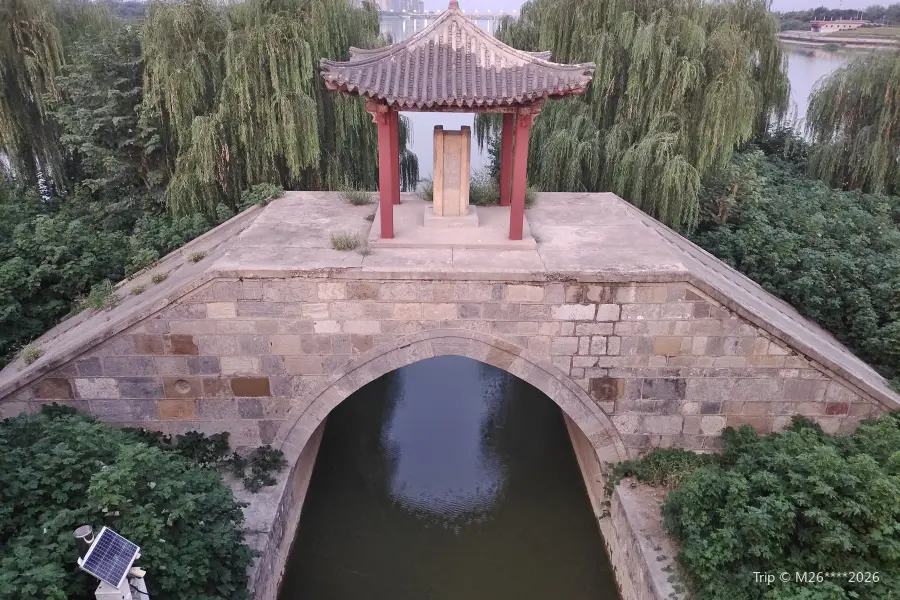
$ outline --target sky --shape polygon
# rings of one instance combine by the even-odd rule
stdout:
[[[888,5],[898,0],[773,0],[773,11],[784,11],[799,10],[824,6],[828,8],[863,9],[872,4]],[[522,5],[522,0],[459,0],[461,7],[465,10],[472,12],[477,10],[508,11],[515,11]],[[425,0],[425,9],[430,10],[443,10],[447,8],[448,0]]]

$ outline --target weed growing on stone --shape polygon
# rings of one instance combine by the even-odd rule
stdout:
[[[142,284],[141,284],[134,286],[131,291],[131,294],[136,296],[142,294],[145,290],[146,292],[146,285]]]
[[[333,232],[330,237],[332,248],[339,251],[350,251],[355,250],[360,246],[361,242],[360,236],[354,232]]]
[[[193,263],[196,263],[205,258],[206,254],[207,253],[200,251],[194,252],[189,255],[188,260]]]
[[[166,280],[169,274],[165,273],[156,273],[151,276],[151,282],[154,284],[158,284]]]
[[[80,299],[76,306],[76,313],[87,309],[97,309],[108,310],[114,307],[119,303],[120,299],[116,293],[113,285],[111,281],[107,279],[99,283],[94,285],[87,296]]]
[[[371,193],[367,191],[348,187],[341,191],[343,201],[355,206],[360,206],[367,205],[372,203]]]
[[[28,345],[21,351],[20,356],[25,364],[29,365],[35,362],[39,358],[43,355],[43,350],[41,347],[33,345]]]

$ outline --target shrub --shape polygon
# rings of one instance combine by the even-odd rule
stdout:
[[[156,273],[151,276],[151,282],[154,284],[158,284],[166,280],[169,274],[165,273]]]
[[[21,351],[20,356],[23,361],[26,365],[30,365],[43,355],[43,350],[40,346],[28,345]]]
[[[120,300],[116,293],[113,285],[110,280],[106,279],[92,287],[89,294],[78,302],[76,306],[77,311],[88,309],[100,309],[107,310],[116,306]]]
[[[351,251],[356,249],[360,246],[361,242],[360,236],[355,232],[333,232],[330,237],[332,248],[339,251]]]
[[[680,544],[678,560],[695,600],[841,600],[846,599],[889,600],[900,586],[900,416],[893,414],[862,426],[851,436],[828,436],[810,422],[798,418],[789,431],[762,437],[746,426],[738,430],[727,428],[723,435],[724,449],[720,465],[711,464],[692,471],[667,498],[663,507],[664,527]],[[753,573],[837,572],[878,572],[880,582],[856,585],[847,578],[833,578],[814,584],[777,581],[770,586],[760,585]]]
[[[155,599],[247,600],[247,570],[254,552],[244,544],[240,527],[243,520],[241,506],[216,472],[198,468],[180,455],[141,443],[133,435],[57,408],[38,415],[23,415],[0,422],[0,595],[5,600],[89,600],[98,582],[78,569],[75,560],[78,554],[72,531],[82,524],[109,526],[141,545],[140,565],[148,569],[149,594]]]
[[[341,195],[343,200],[348,203],[355,206],[361,206],[371,204],[372,200],[371,193],[367,191],[349,187],[342,189]]]
[[[786,301],[827,330],[890,379],[900,385],[900,313],[897,309],[900,287],[900,198],[834,190],[821,182],[805,177],[801,169],[775,155],[767,157],[758,151],[735,154],[733,164],[714,180],[707,182],[701,195],[702,225],[693,237],[695,242]],[[773,147],[802,160],[802,147],[770,140]]]
[[[146,285],[142,284],[139,284],[134,286],[131,291],[131,295],[139,295],[146,291]]]
[[[256,184],[241,193],[239,208],[242,210],[254,205],[265,206],[273,200],[283,196],[284,190],[280,185],[269,183]],[[220,216],[220,221],[225,221]]]
[[[202,260],[206,255],[206,253],[201,251],[191,253],[188,257],[188,260],[193,263],[196,263]]]

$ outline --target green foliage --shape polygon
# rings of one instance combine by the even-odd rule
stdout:
[[[160,600],[190,598],[201,600],[247,599],[247,571],[254,553],[241,540],[242,510],[229,489],[215,472],[195,467],[186,459],[135,440],[131,435],[62,409],[38,415],[25,415],[0,422],[0,596],[7,600],[89,600],[97,581],[79,570],[74,559],[78,555],[72,531],[82,524],[111,527],[142,546],[141,562],[153,575],[147,579],[151,596]]]
[[[828,436],[815,426],[800,420],[784,433],[760,437],[749,427],[724,430],[722,465],[712,464],[692,471],[667,498],[662,509],[665,529],[681,543],[678,560],[695,600],[843,600],[848,599],[886,600],[895,598],[900,585],[900,458],[900,418],[896,413],[861,426],[852,436]],[[850,583],[849,579],[833,578],[813,585],[778,580],[768,587],[757,582],[753,573],[833,572],[879,572],[880,582],[864,584]]]
[[[749,139],[754,132],[764,130],[772,117],[785,113],[789,88],[778,37],[779,25],[765,0],[734,0],[719,2],[657,0],[533,0],[524,4],[517,20],[503,20],[497,37],[521,50],[551,50],[555,62],[595,62],[597,71],[586,96],[547,102],[532,129],[529,151],[529,180],[540,189],[550,191],[614,191],[647,212],[677,229],[688,230],[697,224],[700,179],[728,164],[735,146]],[[479,143],[500,133],[500,121],[496,117],[479,116],[475,127]]]
[[[350,46],[371,47],[379,43],[378,17],[373,7],[340,0],[253,0],[224,6],[201,0],[182,3],[152,2],[143,29],[143,52],[146,63],[143,115],[163,132],[161,140],[172,166],[172,180],[166,192],[170,206],[180,214],[201,213],[211,216],[220,202],[234,209],[238,191],[261,182],[274,182],[291,189],[337,189],[346,178],[372,190],[377,184],[377,135],[361,99],[338,96],[326,90],[316,68],[319,58],[343,58]],[[405,120],[400,129],[401,179],[405,186],[418,177],[416,157],[405,150],[408,134]]]
[[[802,169],[775,155],[767,157],[759,150],[736,154],[733,164],[704,187],[702,198],[703,223],[693,239],[697,243],[784,300],[829,331],[889,378],[900,377],[900,256],[900,198],[839,191],[804,176]],[[803,150],[794,142],[787,144],[769,140],[770,149],[781,147],[780,153],[802,156]]]
[[[30,365],[43,355],[43,350],[40,346],[30,345],[24,348],[20,353],[20,357],[26,365]]]
[[[716,454],[700,454],[682,449],[656,449],[638,459],[629,460],[611,464],[604,476],[606,492],[608,496],[613,489],[623,478],[633,477],[644,484],[674,488],[679,485],[696,470],[707,465],[717,464],[720,458]]]
[[[332,248],[339,251],[349,251],[356,250],[360,245],[362,241],[358,233],[347,231],[343,231],[341,232],[331,232],[330,239]]]
[[[811,95],[806,122],[813,144],[810,160],[810,173],[839,187],[877,193],[900,194],[900,85],[900,53],[861,56],[820,81]]]
[[[91,287],[89,294],[78,302],[74,310],[78,311],[89,309],[97,309],[108,310],[118,305],[119,299],[110,280],[106,279]]]
[[[266,206],[269,202],[282,196],[284,192],[283,188],[279,185],[268,183],[261,183],[253,186],[242,193],[239,206],[241,210],[248,208],[255,205],[260,206]]]
[[[228,432],[209,435],[194,431],[178,436],[173,440],[171,436],[160,432],[141,428],[127,428],[123,430],[135,440],[168,452],[173,452],[183,457],[197,467],[228,472],[240,479],[248,490],[255,493],[264,487],[275,484],[274,473],[282,470],[287,464],[281,451],[273,449],[270,445],[265,445],[253,450],[248,459],[231,450]]]
[[[371,192],[348,186],[341,191],[341,196],[344,201],[355,206],[361,206],[373,203]]]

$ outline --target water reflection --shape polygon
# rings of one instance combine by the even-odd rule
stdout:
[[[390,598],[394,600],[473,600],[565,598],[575,600],[614,600],[618,598],[597,526],[559,409],[540,391],[502,371],[462,357],[439,357],[405,367],[370,383],[338,407],[329,417],[279,600]]]

